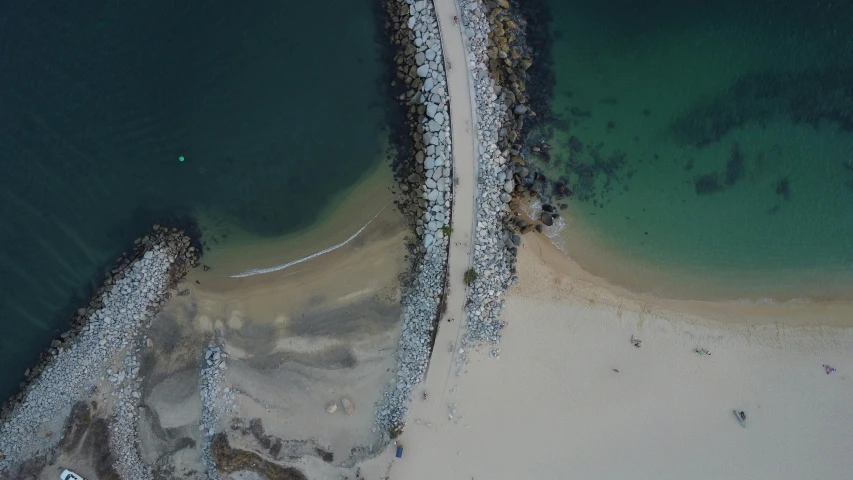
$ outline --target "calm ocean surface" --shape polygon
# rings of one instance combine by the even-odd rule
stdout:
[[[116,257],[155,222],[167,215],[198,215],[219,220],[256,236],[280,236],[309,226],[334,197],[383,160],[386,132],[379,38],[371,2],[336,0],[321,2],[262,1],[247,3],[219,1],[99,2],[6,2],[0,9],[0,152],[3,169],[0,185],[0,397],[4,399],[15,390],[23,372],[67,323],[71,312],[85,304]],[[226,240],[219,238],[206,237],[209,247]],[[203,230],[215,230],[218,226],[201,224]]]
[[[852,299],[853,288],[853,6],[848,2],[810,1],[617,1],[544,0],[552,12],[553,59],[557,82],[552,106],[558,120],[536,133],[554,146],[549,159],[534,160],[554,179],[563,178],[573,193],[563,201],[563,228],[553,240],[588,270],[632,290],[676,298],[727,300]]]

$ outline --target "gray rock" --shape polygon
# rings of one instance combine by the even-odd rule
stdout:
[[[438,106],[433,103],[427,103],[425,104],[426,108],[426,113],[429,117],[434,118],[437,113],[437,107]]]
[[[416,73],[418,77],[424,78],[428,76],[430,72],[429,65],[425,64],[417,68]]]

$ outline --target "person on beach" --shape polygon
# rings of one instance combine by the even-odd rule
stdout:
[[[836,368],[831,366],[831,365],[826,364],[828,365],[823,365],[824,369],[825,367],[826,374],[831,374],[835,372],[836,370]]]
[[[744,411],[740,411],[739,414],[740,419],[743,421],[747,420],[746,419],[746,415]]]

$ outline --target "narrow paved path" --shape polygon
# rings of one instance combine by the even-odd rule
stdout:
[[[455,184],[448,268],[449,293],[447,297],[447,311],[441,319],[434,349],[425,379],[420,388],[415,390],[412,406],[409,413],[409,423],[416,419],[438,423],[448,423],[447,406],[452,399],[450,380],[455,375],[454,360],[459,348],[465,314],[464,305],[468,291],[463,281],[464,273],[471,265],[474,236],[477,157],[475,153],[476,129],[476,107],[470,74],[467,50],[464,44],[461,21],[454,23],[454,16],[461,16],[457,9],[456,0],[434,0],[441,33],[449,93],[454,174],[459,183]],[[422,399],[423,390],[429,391],[428,401]],[[451,343],[455,346],[452,352],[449,347]]]

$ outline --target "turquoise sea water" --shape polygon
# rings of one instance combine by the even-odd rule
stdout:
[[[6,398],[16,387],[24,370],[66,325],[72,311],[85,304],[115,258],[155,222],[169,216],[203,214],[258,236],[279,236],[311,225],[336,192],[350,186],[382,160],[387,136],[379,38],[372,3],[334,0],[327,2],[51,2],[8,2],[0,7],[0,156],[4,170],[0,178],[0,361],[0,397]],[[208,247],[227,240],[219,227],[217,237],[205,236]]]
[[[563,227],[554,241],[591,272],[630,289],[675,298],[710,299],[849,299],[853,290],[853,124],[853,7],[842,2],[768,1],[745,2],[617,1],[586,2],[546,0],[554,19],[550,26],[556,84],[551,108],[557,120],[533,135],[553,145],[549,157],[532,160],[555,180],[562,179],[572,191],[563,208]]]

